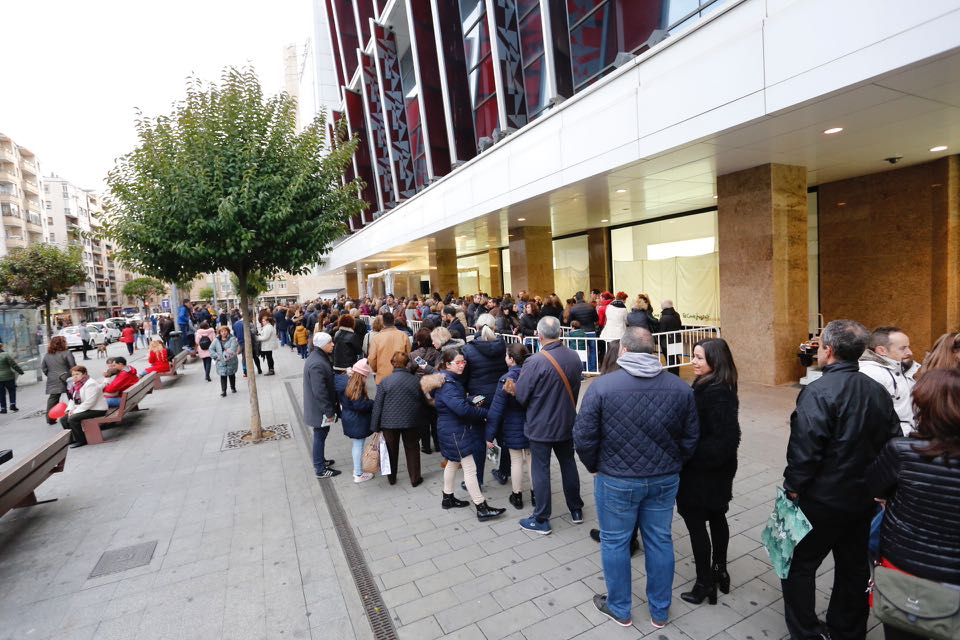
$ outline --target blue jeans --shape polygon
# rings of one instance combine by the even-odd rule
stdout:
[[[352,439],[352,451],[353,471],[355,476],[359,476],[363,474],[362,463],[362,456],[365,445],[365,439]]]
[[[596,474],[595,479],[595,499],[600,527],[602,563],[605,581],[608,590],[607,603],[612,613],[620,619],[630,619],[632,592],[630,542],[635,524],[639,527],[643,542],[647,581],[646,592],[651,618],[657,621],[667,621],[669,614],[675,563],[671,527],[674,506],[679,485],[679,474],[673,474],[641,478],[621,478]]]
[[[312,450],[314,467],[316,474],[320,474],[326,471],[324,450],[325,448],[325,441],[329,433],[329,427],[313,427],[313,446]]]
[[[105,398],[108,408],[118,408],[121,403],[121,397],[110,397]]]

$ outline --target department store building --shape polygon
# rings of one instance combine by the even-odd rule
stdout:
[[[559,294],[564,300],[579,290],[646,292],[655,301],[671,298],[687,325],[717,325],[732,345],[743,379],[774,385],[800,377],[796,346],[825,319],[852,317],[869,326],[897,323],[909,333],[920,357],[941,333],[960,328],[960,12],[958,0],[316,0],[318,33],[336,77],[334,120],[342,120],[361,141],[348,177],[362,178],[368,210],[350,222],[351,233],[331,251],[327,271],[345,274],[349,293],[473,292]]]

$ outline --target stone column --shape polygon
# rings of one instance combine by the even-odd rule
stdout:
[[[513,230],[509,248],[510,253],[511,283],[504,285],[515,295],[520,291],[525,291],[533,295],[547,296],[554,290],[552,233],[550,227],[521,227]]]
[[[432,292],[437,292],[443,297],[451,290],[456,293],[459,287],[457,273],[457,257],[455,248],[436,248],[430,255],[430,279]]]
[[[489,256],[490,272],[489,274],[491,282],[490,291],[486,292],[493,297],[499,297],[503,295],[502,276],[501,249],[492,249],[488,252]]]
[[[610,254],[609,235],[605,228],[588,229],[589,263],[589,285],[591,290],[596,289],[603,291],[612,290],[613,284],[609,258]]]
[[[806,171],[805,167],[767,164],[718,177],[718,224],[721,333],[730,345],[741,380],[772,385],[794,382],[803,374],[796,355],[797,345],[807,337],[808,325],[807,196]]]

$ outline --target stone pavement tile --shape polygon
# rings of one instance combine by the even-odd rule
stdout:
[[[474,624],[455,631],[443,636],[441,640],[486,640],[480,629]]]
[[[564,546],[569,543],[562,538],[551,535],[544,536],[534,533],[525,533],[531,539],[527,542],[519,545],[513,548],[523,559],[528,559]]]
[[[404,551],[399,554],[400,558],[405,566],[409,566],[428,559],[433,559],[436,566],[436,558],[446,552],[451,550],[448,544],[444,539],[430,544],[412,549],[408,551]]]
[[[477,623],[487,640],[499,640],[530,626],[547,616],[533,603],[528,601],[494,615]]]
[[[480,576],[513,564],[516,564],[522,560],[512,549],[506,549],[495,553],[486,555],[475,560],[466,563],[466,565],[475,575]]]
[[[429,560],[425,560],[417,564],[388,571],[380,575],[385,589],[390,589],[405,583],[410,582],[435,574],[437,570],[436,566]],[[373,570],[377,571],[375,561],[372,565]]]
[[[586,559],[582,558],[547,571],[543,575],[546,580],[555,588],[559,588],[566,585],[596,573],[596,565]]]
[[[266,636],[267,640],[310,640],[313,636],[311,630],[309,617],[306,616],[305,611],[300,613],[277,619],[273,619],[268,615],[266,622]]]
[[[618,625],[607,617],[600,614],[603,620],[602,622],[590,622],[597,625],[585,632],[575,636],[575,640],[636,640],[642,637],[641,633],[634,627],[625,628]],[[594,607],[591,602],[590,607]]]
[[[736,640],[755,640],[759,638],[768,638],[778,640],[788,635],[783,615],[768,608],[765,608],[738,623],[726,628],[726,633]]]
[[[588,537],[548,552],[559,564],[565,564],[574,560],[596,553],[599,546],[596,542]]]
[[[444,634],[434,617],[426,617],[416,622],[398,628],[397,633],[400,640],[434,640]],[[332,638],[334,636],[327,636]]]
[[[489,554],[479,545],[474,545],[465,548],[443,552],[433,558],[433,562],[438,569],[442,571],[450,567],[459,565],[483,558]],[[447,547],[449,550],[449,543]]]
[[[546,553],[542,554],[503,568],[504,573],[514,581],[521,581],[530,577],[544,573],[559,566],[559,564],[553,557]]]
[[[429,596],[430,594],[450,588],[463,583],[473,581],[476,577],[474,573],[466,566],[461,566],[442,571],[438,571],[424,578],[417,579],[415,583],[420,592],[425,596]]]
[[[671,620],[671,624],[677,627],[694,640],[706,640],[721,631],[739,622],[743,617],[740,613],[723,603],[714,606],[704,603],[691,611]]]
[[[105,611],[110,601],[117,589],[117,582],[99,587],[78,592],[67,599],[63,618],[61,622],[61,629],[68,629],[88,626],[103,620]]]
[[[386,606],[392,610],[401,605],[421,597],[421,593],[413,582],[409,582],[399,586],[382,592],[381,596]]]
[[[591,624],[575,608],[557,614],[523,629],[522,633],[527,640],[566,640],[576,636],[591,628]]]
[[[732,608],[745,616],[749,616],[766,607],[781,597],[780,590],[772,587],[760,579],[754,579],[741,586],[731,584],[731,592],[727,594],[719,593],[719,598],[725,602]]]
[[[399,540],[385,543],[371,547],[366,550],[366,554],[371,561],[375,561],[407,551],[420,548],[421,544],[417,538],[413,536],[409,536]]]
[[[97,628],[94,637],[98,640],[129,640],[136,637],[143,615],[143,610],[108,620],[101,621]]]
[[[495,593],[512,584],[512,582],[503,571],[499,570],[457,585],[452,588],[454,592],[463,603],[477,598],[485,594],[491,593]]]
[[[406,566],[415,566],[413,565],[405,565],[399,555],[394,555],[374,561],[371,561],[370,564],[376,567],[376,571],[382,573],[389,572],[400,569]],[[415,564],[422,564],[424,561],[429,562],[429,559],[423,560]]]
[[[760,560],[749,554],[748,554],[728,563],[727,568],[733,582],[734,578],[739,584],[743,584],[755,578],[760,577],[765,575],[776,576],[768,560],[764,561]]]
[[[452,590],[447,589],[433,594],[427,597],[420,598],[398,606],[392,609],[393,618],[398,621],[400,625],[406,625],[426,617],[435,615],[441,612],[460,611],[459,600]]]
[[[529,541],[529,535],[514,524],[510,529],[504,532],[497,532],[496,537],[480,543],[480,547],[488,554],[492,554],[497,552]]]
[[[554,588],[540,575],[534,575],[526,579],[494,591],[492,595],[504,609],[511,608],[522,602],[530,600],[552,592]]]
[[[436,617],[438,622],[445,633],[450,633],[464,627],[485,619],[501,611],[500,605],[489,595],[485,595],[478,598],[465,602],[460,606],[451,608],[437,613]]]
[[[492,539],[497,537],[496,532],[488,526],[481,526],[478,528],[466,530],[465,532],[455,536],[448,537],[447,541],[452,549],[457,550],[476,545],[484,541]]]
[[[534,599],[533,602],[549,617],[559,612],[578,607],[582,603],[592,600],[594,592],[582,582],[578,581]]]
[[[94,640],[99,623],[95,623],[89,625],[60,630],[56,636],[56,640]]]

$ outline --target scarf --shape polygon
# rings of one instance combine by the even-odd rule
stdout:
[[[75,383],[73,387],[72,396],[74,403],[78,405],[82,402],[80,392],[85,383],[89,380],[89,376],[85,374],[85,376]]]

